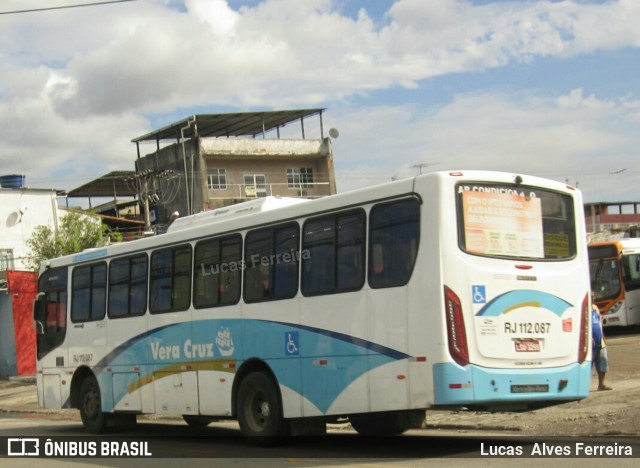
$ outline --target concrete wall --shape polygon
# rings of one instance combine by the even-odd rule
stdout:
[[[135,167],[139,173],[143,171],[157,176],[144,176],[150,187],[149,193],[158,194],[158,203],[150,203],[155,216],[151,223],[159,225],[166,223],[173,212],[178,211],[181,216],[186,215],[190,203],[192,213],[240,202],[253,197],[247,193],[244,175],[258,174],[266,176],[267,195],[294,197],[319,197],[336,193],[336,189],[331,142],[329,138],[317,139],[205,138],[200,138],[183,143],[175,143],[138,159]],[[313,186],[292,189],[287,186],[287,168],[313,168]],[[208,190],[208,168],[226,169],[227,190]],[[166,170],[176,171],[173,176],[166,174]],[[187,174],[185,178],[185,161]]]
[[[328,139],[262,139],[258,138],[254,139],[244,138],[201,138],[200,143],[201,151],[204,156],[229,156],[233,157],[242,156],[256,156],[262,158],[267,157],[279,157],[286,156],[290,157],[303,156],[327,157],[329,154]]]
[[[28,254],[28,248],[25,243],[32,235],[36,227],[40,225],[45,225],[55,228],[59,219],[55,190],[21,189],[0,189],[0,249],[12,249],[15,260],[13,269],[22,270],[26,268],[22,259]]]
[[[201,159],[198,151],[197,140],[185,141],[183,153],[183,145],[176,143],[160,149],[158,153],[152,153],[136,160],[136,171],[140,173],[145,171],[151,175],[143,176],[148,183],[149,193],[157,195],[160,200],[156,203],[151,203],[151,208],[155,214],[155,224],[165,224],[172,212],[177,211],[182,215],[186,215],[187,207],[192,205],[194,214],[201,211],[204,204],[201,183]],[[185,162],[186,164],[186,177],[185,174]],[[173,174],[166,171],[174,171]]]

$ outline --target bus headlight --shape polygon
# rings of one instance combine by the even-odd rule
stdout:
[[[618,301],[620,302],[615,303],[608,311],[606,315],[615,314],[619,312],[620,310],[624,305],[624,301]]]

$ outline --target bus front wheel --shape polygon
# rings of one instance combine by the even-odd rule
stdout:
[[[272,445],[281,437],[288,435],[287,429],[288,425],[282,416],[282,410],[275,383],[269,375],[263,372],[256,372],[250,374],[243,379],[238,389],[237,406],[238,421],[243,435],[249,437],[251,442],[258,445]]]
[[[86,431],[95,434],[103,432],[106,427],[106,416],[102,411],[100,390],[98,383],[95,378],[91,377],[85,379],[82,383],[80,390],[80,414],[83,425]]]

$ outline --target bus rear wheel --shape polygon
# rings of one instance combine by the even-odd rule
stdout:
[[[243,435],[249,437],[250,442],[261,446],[271,445],[277,442],[279,438],[288,435],[288,425],[282,416],[282,410],[275,383],[269,375],[263,372],[255,372],[246,376],[241,382],[238,390],[237,405],[238,421]]]
[[[106,416],[102,411],[101,398],[100,389],[98,383],[94,377],[90,377],[83,380],[80,390],[80,401],[79,408],[82,422],[84,427],[87,432],[96,434],[103,432],[106,428],[106,424],[107,420]]]

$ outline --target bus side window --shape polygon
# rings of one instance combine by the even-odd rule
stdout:
[[[302,291],[305,296],[340,293],[358,290],[363,286],[365,277],[365,234],[366,216],[364,210],[358,210],[310,219],[304,224],[303,246]]]
[[[47,331],[56,331],[65,329],[66,325],[66,303],[57,303],[52,301],[47,303],[47,308],[46,325]]]
[[[362,288],[365,277],[365,231],[366,217],[364,212],[359,212],[352,214],[338,217],[337,224],[337,247],[336,258],[337,266],[336,289],[342,291],[356,290]]]
[[[625,286],[626,290],[635,290],[640,289],[640,254],[634,254],[630,255],[625,255],[622,257],[623,269],[623,274]]]
[[[240,293],[240,272],[242,268],[241,258],[242,240],[241,235],[234,235],[230,237],[219,239],[209,239],[198,242],[195,248],[194,279],[194,295],[193,300],[195,308],[214,307],[235,304],[239,301]]]
[[[370,231],[369,236],[370,247],[369,252],[369,285],[373,288],[381,288],[402,286],[408,283],[413,271],[419,244],[419,201],[413,198],[405,200],[375,205],[371,210],[369,227]]]
[[[147,276],[148,260],[146,254],[133,257],[116,259],[110,262],[109,273],[108,315],[112,318],[129,316],[142,315],[146,312],[147,282]]]
[[[302,291],[304,295],[324,294],[332,291],[334,287],[335,259],[335,221],[333,217],[326,217],[317,219],[309,220],[304,224],[303,245],[303,252],[307,253],[306,258],[303,259],[302,286]]]
[[[372,270],[374,274],[379,275],[383,273],[384,269],[383,244],[372,244],[371,250],[372,256],[371,261],[373,266]]]
[[[73,270],[72,285],[71,318],[73,322],[79,322],[100,320],[104,318],[106,310],[106,288],[107,268],[106,263],[100,263],[91,265],[77,267]]]
[[[245,239],[244,282],[244,300],[248,303],[279,299],[288,299],[293,297],[297,294],[298,284],[299,234],[299,226],[293,222],[280,226],[270,228],[255,230],[248,233]]]
[[[151,278],[149,298],[149,308],[152,313],[161,313],[187,310],[190,304],[191,284],[191,245],[184,245],[176,247],[154,251],[151,257]]]

